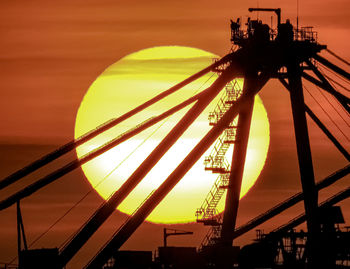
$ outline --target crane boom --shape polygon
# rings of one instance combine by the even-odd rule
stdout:
[[[198,100],[202,96],[206,94],[207,90],[205,90],[199,93],[185,101],[158,116],[152,118],[132,129],[108,142],[107,143],[83,156],[82,158],[73,160],[73,161],[38,180],[30,185],[22,189],[4,200],[0,201],[0,211],[12,205],[18,201],[30,195],[61,177],[79,167],[83,164],[89,161],[126,140],[141,132],[151,126],[180,110],[190,104]]]
[[[197,100],[197,98],[203,94],[203,92],[185,101],[179,105],[156,117],[152,118],[151,119],[119,136],[110,141],[96,149],[90,152],[79,159],[77,158],[66,165],[60,168],[38,180],[30,185],[24,188],[0,202],[0,211],[10,206],[20,200],[30,195],[68,173],[79,167],[85,163],[100,155],[115,146],[130,138],[165,118],[186,106]]]

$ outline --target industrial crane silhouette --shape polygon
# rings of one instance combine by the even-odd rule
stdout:
[[[306,117],[307,113],[310,117],[336,147],[346,160],[350,161],[349,153],[304,101],[302,78],[309,81],[334,97],[349,115],[350,99],[334,87],[327,77],[318,70],[318,64],[325,66],[348,81],[350,74],[319,54],[328,47],[317,42],[317,34],[309,27],[294,30],[289,21],[281,23],[281,9],[250,9],[250,11],[272,11],[278,15],[278,27],[277,31],[257,20],[248,20],[246,30],[237,22],[232,29],[231,41],[236,45],[236,49],[206,68],[127,113],[109,121],[77,139],[70,142],[0,181],[0,189],[4,189],[112,127],[122,122],[209,72],[216,72],[220,75],[211,86],[196,95],[164,112],[145,121],[82,157],[74,160],[0,201],[0,211],[17,203],[19,260],[20,268],[32,268],[35,262],[38,269],[49,265],[38,265],[40,261],[31,259],[29,250],[21,251],[21,238],[27,249],[20,207],[20,201],[63,176],[110,149],[189,105],[194,104],[180,121],[112,196],[102,204],[90,218],[60,250],[42,259],[50,263],[49,268],[62,268],[69,262],[112,213],[196,119],[224,87],[228,94],[223,104],[224,108],[213,112],[210,130],[179,165],[127,220],[93,258],[87,263],[86,268],[102,268],[115,251],[121,247],[162,200],[215,141],[224,133],[222,147],[226,144],[234,144],[233,158],[229,168],[222,166],[222,153],[207,159],[207,169],[220,173],[221,186],[214,186],[215,191],[223,189],[227,192],[224,211],[222,220],[213,218],[218,215],[215,210],[216,200],[210,201],[195,214],[210,214],[201,222],[209,222],[217,228],[215,238],[210,247],[219,250],[222,255],[215,268],[232,268],[232,262],[229,257],[234,239],[250,230],[299,202],[304,201],[305,214],[287,227],[293,227],[306,219],[308,232],[308,268],[320,268],[325,259],[316,255],[322,247],[319,241],[320,225],[318,218],[318,191],[330,185],[349,174],[349,165],[329,176],[316,185],[315,180]],[[236,227],[236,222],[242,178],[243,174],[255,95],[261,90],[270,79],[278,79],[290,94],[300,173],[302,191],[240,227]],[[350,191],[346,190],[335,197],[329,204],[334,204],[348,197]],[[243,89],[238,89],[234,83],[235,78],[244,78]],[[238,116],[237,124],[232,121]],[[216,153],[220,151],[218,147]]]

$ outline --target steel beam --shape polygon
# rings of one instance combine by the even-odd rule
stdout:
[[[0,202],[0,211],[12,205],[18,201],[30,195],[63,176],[112,148],[143,131],[153,125],[175,113],[185,107],[196,101],[207,93],[209,89],[207,89],[202,92],[192,97],[178,105],[172,108],[158,116],[155,117],[143,124],[119,136],[98,148],[90,152],[79,159],[77,158],[66,165],[47,175],[5,199]]]
[[[235,77],[234,66],[230,65],[213,84],[208,90],[186,114],[180,121],[141,164],[127,180],[111,197],[110,199],[99,208],[86,224],[82,227],[70,242],[64,246],[60,253],[60,257],[62,266],[66,265],[69,261],[89,239],[94,233],[114,211],[117,206],[123,201],[136,186],[158,162],[162,157],[189,127],[225,85]]]
[[[329,91],[329,88],[326,87],[323,83],[323,82],[317,79],[305,72],[303,72],[302,75],[302,77],[312,83],[318,87],[323,89],[327,91]],[[279,77],[280,79],[280,76]]]
[[[143,110],[148,107],[164,98],[180,89],[186,85],[201,77],[207,73],[213,70],[222,64],[227,63],[230,58],[233,54],[228,54],[223,58],[204,69],[200,71],[174,86],[151,99],[121,116],[117,118],[107,122],[99,126],[95,129],[83,135],[76,139],[71,141],[57,149],[35,161],[26,166],[12,174],[0,181],[0,190],[13,183],[25,176],[35,171],[65,154],[82,144],[95,137],[105,131],[127,119]]]
[[[329,61],[318,54],[315,54],[313,58],[318,61],[325,66],[329,68],[340,75],[349,80],[350,80],[350,73],[344,70],[330,62]]]
[[[249,94],[245,94],[238,99],[219,121],[205,136],[161,185],[130,218],[116,233],[113,237],[88,264],[85,268],[100,268],[111,256],[113,252],[118,250],[128,239],[154,209],[171,190],[203,154],[237,115],[239,111],[265,84],[269,78],[269,74],[262,74],[255,88],[250,90]]]

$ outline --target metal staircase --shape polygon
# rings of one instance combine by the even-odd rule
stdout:
[[[205,157],[204,163],[205,169],[206,170],[212,171],[214,173],[228,173],[230,170],[229,164],[225,156],[230,144],[226,143],[225,142],[225,131],[218,139],[215,144],[209,156]]]
[[[211,226],[211,228],[201,244],[200,249],[202,249],[206,246],[214,245],[220,237],[222,220],[217,209],[217,206],[225,192],[226,189],[229,183],[230,165],[225,156],[231,144],[236,143],[236,134],[237,128],[236,121],[233,120],[217,140],[209,156],[205,157],[204,164],[206,170],[219,174],[216,180],[201,206],[201,207],[196,210],[197,223],[198,222]],[[234,102],[240,95],[242,91],[237,81],[235,80],[226,85],[223,93],[217,105],[215,106],[214,111],[209,113],[209,124],[213,126],[217,123]]]
[[[226,111],[231,107],[232,103],[236,101],[243,91],[236,80],[230,82],[225,86],[225,90],[222,95],[219,101],[212,112],[209,113],[208,119],[209,121],[209,125],[215,125],[221,118]],[[230,127],[234,127],[233,123],[231,123]]]
[[[197,222],[201,222],[205,225],[213,225],[217,224],[217,220],[216,216],[218,215],[218,212],[216,208],[220,200],[223,195],[228,184],[229,177],[229,173],[225,173],[219,175],[204,201],[199,209],[197,209],[196,214],[197,218]]]
[[[221,215],[217,215],[217,224],[213,224],[204,238],[201,243],[200,246],[199,251],[203,250],[207,247],[209,247],[217,244],[220,237],[221,231],[221,227],[222,219]]]

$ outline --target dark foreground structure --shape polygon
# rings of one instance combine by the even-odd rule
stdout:
[[[348,116],[350,108],[350,100],[342,90],[347,88],[326,76],[319,70],[318,65],[324,66],[346,81],[350,80],[350,74],[321,56],[320,52],[328,47],[317,42],[317,33],[310,27],[294,28],[289,21],[281,22],[281,9],[248,9],[252,12],[257,11],[274,12],[277,17],[277,30],[257,20],[249,19],[243,28],[240,20],[231,21],[231,40],[235,46],[231,53],[217,60],[213,64],[129,112],[100,126],[83,136],[67,144],[0,181],[0,190],[5,188],[101,133],[116,125],[209,72],[216,72],[219,76],[210,87],[159,115],[145,121],[81,158],[73,161],[0,201],[0,211],[17,204],[19,268],[63,268],[83,246],[143,178],[155,165],[217,95],[224,89],[219,103],[209,117],[211,129],[180,164],[115,233],[112,237],[88,263],[85,268],[238,268],[350,268],[350,254],[349,231],[340,229],[339,224],[345,222],[340,208],[334,205],[350,196],[350,188],[344,190],[320,204],[318,200],[318,191],[349,175],[349,165],[335,172],[316,184],[314,174],[306,115],[310,117],[346,159],[350,161],[349,153],[327,127],[305,103],[302,79],[310,82],[334,98]],[[20,201],[85,163],[190,104],[194,104],[181,120],[123,184],[90,218],[61,249],[28,250],[20,207]],[[255,95],[259,92],[270,79],[278,79],[289,92],[293,116],[302,191],[240,227],[236,227],[236,222],[241,185],[245,161]],[[205,169],[218,174],[218,179],[203,204],[196,212],[198,221],[212,228],[199,248],[160,247],[155,259],[150,252],[118,251],[121,247],[154,209],[213,143],[213,152],[205,160]],[[256,242],[241,248],[233,246],[233,240],[301,201],[304,203],[305,213],[273,232],[266,234],[260,232]],[[217,214],[216,206],[225,191],[227,192],[224,214]],[[228,165],[225,155],[230,144],[234,144],[232,163]],[[306,220],[307,231],[296,232],[295,227]],[[245,78],[242,90],[234,79]]]

